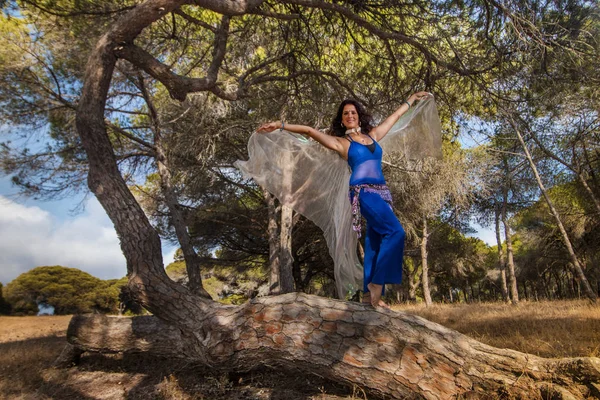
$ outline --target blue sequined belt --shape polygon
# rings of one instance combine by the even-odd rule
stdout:
[[[351,185],[349,189],[349,198],[351,203],[352,215],[352,228],[357,234],[359,239],[361,236],[361,218],[359,200],[359,196],[362,189],[366,192],[373,193],[378,195],[392,207],[392,199],[390,191],[386,184],[370,184],[366,183],[366,184]]]

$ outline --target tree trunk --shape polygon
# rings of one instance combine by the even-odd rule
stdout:
[[[571,272],[573,271],[568,271],[567,274],[567,278],[568,286],[570,294],[570,298],[575,298],[577,294],[576,293],[575,286],[575,282],[576,280],[574,274]]]
[[[600,358],[545,359],[511,350],[493,348],[452,330],[408,313],[373,309],[369,306],[297,293],[274,297],[258,298],[238,307],[215,305],[202,319],[194,321],[195,329],[182,331],[151,316],[130,318],[109,317],[100,315],[74,316],[68,330],[68,341],[79,350],[107,352],[147,352],[166,357],[178,357],[219,369],[244,371],[262,365],[315,374],[340,382],[362,386],[376,394],[399,399],[434,399],[499,397],[528,399],[537,398],[581,398],[595,390],[594,383],[600,381]]]
[[[186,270],[188,278],[188,286],[192,293],[205,297],[211,298],[203,287],[201,273],[201,261],[196,251],[193,246],[191,238],[188,232],[184,217],[179,204],[175,190],[172,184],[172,179],[165,154],[160,141],[156,143],[157,153],[157,165],[160,177],[162,191],[171,216],[171,222],[174,228],[183,253],[186,266]]]
[[[596,211],[600,216],[600,201],[588,184],[587,181],[581,172],[582,171],[578,171],[576,174],[580,182],[592,200],[595,206],[596,210]]]
[[[100,38],[87,63],[82,92],[77,111],[76,124],[89,163],[88,185],[106,211],[114,225],[126,260],[130,287],[136,295],[136,300],[152,312],[175,324],[178,320],[183,326],[188,319],[181,308],[186,308],[192,315],[201,313],[208,308],[208,301],[204,302],[185,288],[172,282],[166,275],[163,264],[160,238],[151,225],[120,174],[104,121],[105,104],[116,59],[114,51],[122,43],[130,42],[146,26],[183,3],[165,0],[142,3],[127,13],[126,18],[121,19],[111,27],[107,33]]]
[[[509,276],[510,290],[510,294],[513,305],[514,304],[518,303],[519,299],[515,269],[513,254],[511,233],[510,232],[510,227],[508,223],[506,206],[508,201],[508,189],[506,186],[504,189],[502,212],[501,216],[505,234],[505,240],[507,252],[507,264]],[[508,167],[505,161],[505,165],[508,173]]]
[[[551,300],[552,298],[551,293],[550,295],[549,281],[545,272],[542,274],[542,278],[544,285],[544,291],[548,300]]]
[[[306,280],[302,278],[301,263],[296,260],[297,259],[292,259],[292,274],[294,282],[294,286],[295,290],[301,292],[305,292],[305,286],[306,288],[305,282],[308,283],[310,282],[310,279],[306,279]],[[304,278],[309,278],[308,273]]]
[[[281,204],[280,227],[280,269],[279,273],[280,285],[280,293],[289,293],[294,291],[293,262],[292,240],[293,220],[293,210],[289,205]],[[281,178],[283,187],[291,187],[295,171],[293,169],[294,164],[291,159],[292,155],[284,151],[284,157],[286,157],[285,168],[283,168]]]
[[[173,226],[185,260],[188,283],[188,287],[192,293],[208,298],[211,298],[203,287],[201,273],[201,262],[195,250],[190,236],[187,229],[184,216],[181,210],[175,188],[172,181],[172,175],[169,166],[169,161],[163,144],[161,124],[158,114],[151,97],[147,90],[143,77],[138,73],[138,79],[136,83],[148,107],[150,119],[152,122],[152,129],[154,136],[154,148],[156,165],[160,180],[161,191],[164,197],[166,205],[169,210],[171,222]]]
[[[279,230],[277,220],[277,209],[275,197],[265,190],[262,190],[267,203],[268,213],[268,225],[267,229],[268,231],[269,253],[269,294],[275,295],[276,294],[280,294],[280,247]]]
[[[415,257],[411,257],[413,269],[409,270],[408,279],[409,277],[408,284],[408,300],[411,302],[416,302],[416,294],[419,282],[418,281],[418,263]]]
[[[557,298],[559,299],[563,299],[565,298],[562,286],[562,281],[558,272],[556,271],[554,271],[554,276],[556,283],[557,289],[556,287]]]
[[[495,213],[495,226],[496,236],[498,251],[498,259],[500,268],[501,286],[502,296],[504,301],[508,303],[509,301],[506,273],[506,263],[504,259],[504,254],[502,248],[502,244],[500,230],[500,223],[501,209],[497,203]]]
[[[280,269],[279,273],[280,285],[280,294],[289,293],[294,291],[293,263],[292,242],[293,216],[293,208],[282,204],[281,209],[280,247]]]
[[[577,257],[573,248],[569,237],[558,213],[544,186],[535,164],[519,130],[511,119],[511,124],[520,142],[543,196],[554,218],[561,233],[561,237],[570,257],[571,262],[584,289],[586,296],[591,300],[595,302],[597,300],[597,296],[592,289],[583,271],[583,269]]]
[[[420,247],[421,254],[422,274],[422,285],[425,302],[427,307],[432,306],[432,300],[430,292],[429,278],[428,273],[428,255],[427,251],[428,231],[427,219],[424,217],[422,218],[423,228],[422,237]]]
[[[463,286],[462,291],[465,303],[468,304],[470,302],[469,299],[468,293],[466,288],[467,287]]]

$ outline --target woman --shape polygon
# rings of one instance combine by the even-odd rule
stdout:
[[[308,126],[288,124],[282,122],[270,122],[260,126],[256,132],[271,132],[277,129],[284,129],[288,131],[307,135],[329,149],[336,151],[340,157],[348,162],[352,170],[350,181],[350,196],[354,220],[352,225],[360,236],[360,212],[367,220],[367,232],[365,240],[364,279],[364,292],[363,301],[370,302],[375,307],[389,307],[381,299],[386,283],[400,283],[402,275],[402,262],[404,243],[404,230],[392,211],[390,194],[381,170],[382,150],[378,143],[398,120],[414,103],[430,95],[426,92],[419,92],[412,95],[392,114],[377,126],[373,127],[371,117],[364,109],[361,104],[353,100],[346,100],[342,102],[332,123],[331,136]]]

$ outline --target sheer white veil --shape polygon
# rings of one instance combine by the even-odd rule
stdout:
[[[327,149],[315,141],[287,131],[276,131],[269,133],[255,133],[250,137],[248,145],[249,161],[238,160],[235,164],[245,176],[253,178],[259,185],[277,197],[281,203],[289,206],[316,224],[323,231],[330,254],[334,262],[334,272],[338,297],[344,298],[362,289],[363,271],[357,255],[357,237],[351,226],[352,219],[348,193],[350,170],[347,163],[332,150]],[[408,159],[419,159],[429,157],[441,158],[441,128],[436,106],[432,96],[418,103],[403,115],[380,142],[385,154],[398,152],[402,156]]]

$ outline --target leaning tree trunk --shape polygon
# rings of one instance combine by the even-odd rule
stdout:
[[[76,127],[88,160],[88,185],[107,213],[114,225],[126,260],[129,279],[129,287],[139,303],[158,317],[190,332],[213,306],[211,301],[198,297],[182,286],[171,281],[166,274],[163,265],[160,238],[151,225],[120,174],[110,139],[107,133],[104,117],[107,97],[118,54],[127,57],[133,63],[147,66],[146,71],[153,76],[169,77],[165,83],[173,97],[182,101],[190,90],[218,90],[216,83],[218,68],[223,59],[227,38],[227,17],[223,19],[224,23],[215,32],[213,59],[206,78],[184,78],[180,80],[170,80],[173,76],[168,67],[154,60],[149,61],[148,54],[134,45],[134,40],[143,29],[187,2],[183,0],[149,0],[137,5],[117,20],[99,40],[90,55],[84,75],[84,81],[76,117]],[[238,0],[226,2],[197,1],[214,11],[229,15],[243,13],[259,4],[258,0]]]
[[[535,164],[519,130],[514,122],[511,119],[511,124],[516,134],[523,149],[527,159],[533,172],[541,192],[555,220],[560,231],[563,242],[569,254],[571,261],[579,279],[582,283],[587,297],[594,302],[597,300],[597,295],[592,289],[583,271],[583,269],[576,255],[567,232],[557,211],[544,186]]]
[[[68,341],[80,351],[123,352],[148,352],[162,356],[183,358],[219,369],[245,371],[260,365],[288,368],[363,387],[376,394],[399,399],[504,398],[539,399],[543,398],[576,399],[591,395],[600,395],[600,358],[546,359],[510,350],[491,347],[452,330],[410,314],[382,309],[375,310],[370,306],[298,293],[292,293],[275,297],[259,298],[238,307],[215,305],[202,320],[195,320],[195,330],[183,332],[153,317],[124,318],[101,316],[74,316],[68,330]]]

